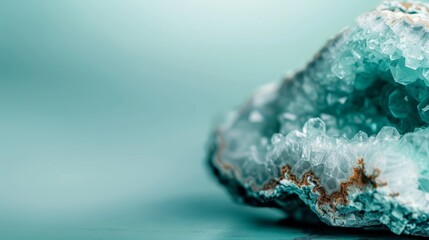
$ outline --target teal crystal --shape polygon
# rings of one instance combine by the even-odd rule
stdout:
[[[280,83],[269,84],[259,89],[243,107],[229,114],[219,125],[211,139],[208,162],[218,178],[238,201],[255,206],[275,207],[284,210],[290,218],[303,221],[319,219],[326,224],[345,227],[386,228],[397,234],[429,236],[429,6],[423,3],[387,1],[374,11],[361,15],[354,26],[348,28],[328,43],[303,70],[297,72]]]

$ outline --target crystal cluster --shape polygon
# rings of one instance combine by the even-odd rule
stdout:
[[[429,6],[422,3],[387,1],[374,11],[361,15],[355,24],[330,41],[304,69],[287,78],[280,84],[270,84],[259,89],[244,107],[229,114],[219,126],[211,139],[208,162],[218,178],[238,200],[251,205],[282,208],[290,217],[303,220],[319,219],[327,224],[335,226],[389,228],[393,233],[429,236]]]

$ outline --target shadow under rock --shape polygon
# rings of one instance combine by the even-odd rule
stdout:
[[[293,228],[306,234],[308,236],[295,238],[294,240],[325,239],[354,239],[358,240],[371,239],[427,239],[423,237],[419,237],[403,235],[399,236],[392,233],[388,230],[376,229],[367,229],[353,228],[337,227],[329,226],[321,222],[309,224],[300,222],[290,219],[284,219],[277,221],[271,221],[268,219],[259,218],[254,220],[254,224],[260,227],[265,227],[270,228],[274,227],[279,228]]]
[[[216,196],[198,196],[179,197],[174,199],[174,204],[170,204],[158,203],[163,206],[162,210],[158,209],[157,213],[164,212],[173,218],[182,220],[186,219],[190,223],[194,222],[198,223],[209,219],[210,222],[220,222],[229,223],[228,228],[231,224],[239,231],[245,231],[250,228],[251,233],[261,233],[276,232],[276,240],[283,232],[287,238],[288,232],[292,231],[302,233],[302,237],[295,238],[296,240],[301,239],[403,239],[422,239],[422,237],[400,236],[394,234],[387,230],[381,230],[334,227],[326,225],[322,223],[306,223],[300,222],[290,219],[282,219],[281,211],[277,212],[272,209],[261,209],[239,205],[234,203],[228,198]]]

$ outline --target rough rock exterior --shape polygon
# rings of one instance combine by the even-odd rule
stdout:
[[[227,116],[211,137],[208,162],[218,178],[239,201],[256,206],[278,207],[295,219],[308,220],[315,216],[329,225],[348,227],[388,227],[393,233],[429,236],[429,28],[429,6],[422,3],[388,1],[375,10],[359,17],[355,25],[347,29],[328,43],[304,69],[289,77],[280,84],[271,84],[259,89],[246,105]]]

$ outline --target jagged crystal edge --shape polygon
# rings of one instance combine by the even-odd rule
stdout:
[[[428,216],[429,212],[429,133],[427,127],[429,123],[429,6],[420,3],[387,1],[375,10],[359,17],[357,23],[329,42],[305,69],[286,79],[281,85],[271,84],[260,89],[242,109],[232,112],[219,127],[212,140],[209,162],[219,179],[237,199],[254,206],[271,206],[280,208],[292,215],[308,206],[322,221],[331,225],[351,227],[386,226],[395,233],[429,236]]]

